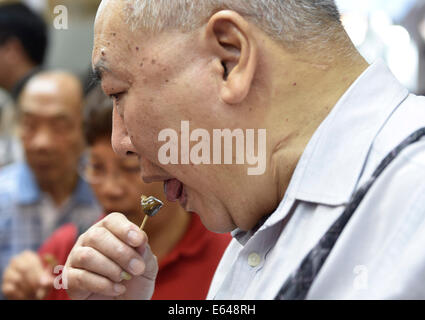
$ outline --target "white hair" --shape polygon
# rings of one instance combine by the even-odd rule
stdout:
[[[176,29],[182,31],[191,31],[205,24],[214,13],[223,10],[232,10],[238,13],[254,24],[275,40],[280,41],[289,47],[296,47],[303,42],[327,42],[331,40],[338,40],[338,35],[342,29],[339,12],[334,0],[125,0],[125,10],[127,22],[133,30],[141,28],[153,33],[157,33],[171,29]]]

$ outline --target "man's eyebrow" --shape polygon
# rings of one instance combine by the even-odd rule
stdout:
[[[73,116],[69,114],[70,113],[64,111],[60,111],[56,113],[48,115],[41,114],[35,113],[31,111],[27,110],[20,110],[19,116],[22,117],[28,117],[45,118],[49,118],[55,121],[62,120],[68,120],[73,117]]]

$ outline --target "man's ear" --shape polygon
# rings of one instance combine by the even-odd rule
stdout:
[[[220,94],[223,101],[228,104],[239,104],[247,97],[250,91],[257,66],[258,51],[253,32],[246,20],[234,11],[225,10],[217,13],[212,16],[209,21],[206,28],[206,38],[209,47],[220,62],[220,71],[222,74],[222,88]]]

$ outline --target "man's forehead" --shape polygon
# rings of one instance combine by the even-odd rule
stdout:
[[[59,90],[59,86],[57,82],[47,78],[41,78],[36,81],[30,81],[27,86],[25,90],[27,94],[38,95],[53,95],[57,94]]]
[[[125,49],[128,47],[127,42],[131,41],[130,39],[126,39],[131,35],[126,30],[116,27],[112,26],[104,26],[97,31],[95,35],[93,52],[92,57],[92,67],[95,75],[101,77],[107,73],[112,73],[113,69],[117,68],[123,55],[127,53]]]
[[[40,117],[45,118],[50,118],[54,119],[63,118],[74,118],[78,115],[76,110],[70,110],[72,109],[61,103],[53,101],[49,103],[45,104],[41,104],[36,101],[29,102],[25,102],[20,106],[20,110],[23,115]]]
[[[97,12],[94,26],[95,36],[100,33],[106,29],[111,28],[115,28],[125,24],[124,10],[123,9],[124,1],[103,0],[100,5]]]
[[[96,23],[104,11],[108,4],[109,4],[110,0],[102,0],[98,8],[95,20],[95,24]]]
[[[62,88],[58,85],[55,87],[53,83],[51,87],[35,86],[32,88],[28,88],[23,92],[19,101],[20,108],[22,112],[47,116],[75,116],[81,113],[81,108],[82,102],[81,98],[76,90],[71,90],[71,88]]]

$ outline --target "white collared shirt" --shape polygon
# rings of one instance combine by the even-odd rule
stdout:
[[[370,176],[387,154],[418,128],[425,127],[425,98],[412,95],[400,84],[382,62],[378,61],[372,65],[361,75],[340,100],[313,136],[299,162],[283,199],[276,210],[256,232],[233,231],[234,238],[225,253],[218,267],[209,291],[207,299],[274,299],[285,282],[332,224],[343,212],[352,195]],[[348,223],[309,291],[307,299],[425,299],[425,139],[405,149],[380,176]],[[284,219],[290,215],[290,219],[284,229]]]

